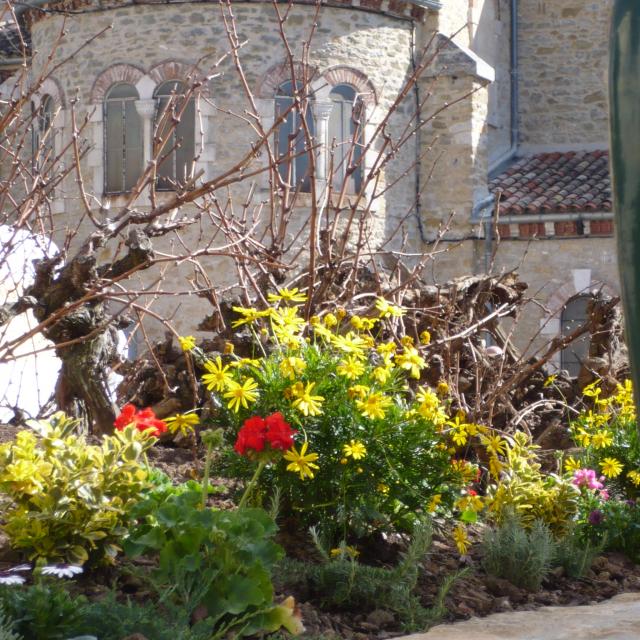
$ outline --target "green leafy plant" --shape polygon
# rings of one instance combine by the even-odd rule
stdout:
[[[572,578],[581,578],[585,576],[590,569],[596,557],[602,553],[605,544],[605,540],[595,543],[590,540],[585,541],[575,528],[572,528],[567,535],[557,540],[556,550],[553,565],[563,567],[566,575]]]
[[[82,436],[75,435],[77,423],[59,412],[48,421],[30,422],[31,430],[20,431],[14,441],[0,445],[0,506],[3,512],[3,528],[13,548],[24,551],[30,558],[43,558],[49,561],[61,560],[80,565],[90,559],[97,561],[111,560],[118,553],[120,540],[126,532],[130,508],[140,497],[147,484],[147,472],[142,463],[143,454],[156,440],[130,426],[104,438],[101,445],[89,445]]]
[[[21,636],[14,631],[15,627],[15,623],[6,613],[3,606],[0,606],[0,640],[23,640],[22,636]]]
[[[486,572],[497,577],[506,579],[516,586],[532,591],[538,591],[544,579],[551,570],[557,544],[548,525],[540,520],[535,520],[530,527],[525,528],[516,515],[512,513],[504,517],[501,523],[494,528],[488,529],[483,540],[483,566]]]
[[[232,511],[220,511],[200,506],[202,494],[199,487],[188,486],[176,489],[161,486],[133,509],[132,515],[138,522],[125,541],[125,551],[132,556],[146,554],[158,557],[158,565],[149,575],[160,602],[180,607],[188,618],[198,608],[207,612],[201,626],[208,628],[209,638],[222,637],[229,633],[248,635],[261,631],[274,631],[284,625],[290,632],[298,632],[301,627],[295,616],[292,603],[288,601],[280,605],[274,605],[270,572],[276,561],[282,557],[282,549],[271,540],[276,532],[275,523],[263,509],[240,509]]]
[[[263,311],[236,307],[239,317],[235,326],[247,326],[253,339],[253,358],[242,358],[235,355],[210,359],[197,350],[193,351],[205,372],[201,380],[220,408],[215,419],[226,426],[228,444],[237,443],[238,434],[249,419],[279,414],[297,431],[294,444],[262,471],[254,497],[268,495],[280,488],[282,516],[302,530],[317,525],[335,541],[390,526],[410,528],[420,513],[425,513],[432,497],[438,495],[443,508],[451,507],[463,482],[458,468],[452,465],[446,432],[446,402],[427,386],[415,388],[427,364],[424,357],[428,336],[423,336],[424,344],[416,345],[412,339],[392,340],[388,331],[390,318],[401,316],[404,311],[378,298],[370,317],[351,316],[348,323],[343,313],[329,314],[306,323],[299,315],[298,306],[305,297],[287,290],[271,297],[275,305]],[[249,480],[256,469],[252,461],[230,453],[224,460],[223,473]]]
[[[277,582],[279,588],[285,588],[290,584],[300,586],[324,607],[340,610],[364,610],[385,609],[395,614],[405,630],[423,629],[443,615],[445,611],[443,604],[446,593],[461,574],[456,575],[447,580],[432,609],[424,608],[414,592],[418,579],[420,563],[430,547],[432,537],[430,524],[423,520],[415,528],[412,539],[398,564],[392,568],[370,566],[357,561],[357,551],[344,543],[329,552],[320,541],[316,531],[312,529],[312,538],[324,562],[315,564],[287,558],[278,565]]]
[[[500,525],[507,520],[512,520],[511,515],[515,513],[522,526],[531,529],[536,521],[542,521],[558,536],[566,532],[577,512],[580,492],[568,477],[543,472],[537,456],[538,446],[532,444],[529,436],[521,432],[516,432],[508,441],[505,454],[505,461],[497,481],[489,486],[485,503],[488,508],[489,517]]]
[[[598,495],[584,494],[580,507],[580,512],[576,532],[585,544],[589,542],[597,547],[601,546],[603,550],[622,552],[636,562],[640,560],[640,507],[637,500],[612,498],[604,500]]]
[[[0,605],[6,617],[13,622],[13,631],[26,639],[33,640],[66,640],[75,634],[82,622],[83,611],[87,600],[82,596],[72,597],[62,583],[52,582],[50,583],[38,583],[25,587],[5,586],[0,588]]]

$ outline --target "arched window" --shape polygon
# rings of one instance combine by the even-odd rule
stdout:
[[[561,333],[563,337],[571,334],[588,320],[588,308],[592,298],[588,295],[580,295],[569,300],[563,309],[561,315]],[[589,333],[585,333],[562,350],[561,355],[561,368],[567,370],[571,376],[578,376],[583,362],[589,356],[590,337]]]
[[[306,139],[302,119],[303,116],[312,137],[314,134],[314,123],[308,99],[306,103],[306,107],[304,115],[294,106],[293,91],[293,85],[291,81],[287,81],[280,85],[276,93],[275,104],[275,116],[277,120],[286,112],[286,117],[278,128],[276,135],[276,156],[279,160],[283,158],[289,158],[277,164],[280,175],[284,181],[303,192],[310,192],[309,157],[310,150],[305,147]]]
[[[126,192],[132,189],[140,177],[143,165],[143,130],[142,119],[137,111],[135,103],[139,98],[136,88],[132,85],[124,83],[119,83],[110,88],[105,99],[105,192],[113,194]]]
[[[160,190],[173,190],[178,186],[182,185],[191,177],[195,155],[195,100],[189,99],[185,106],[184,99],[185,89],[183,83],[174,80],[165,82],[158,87],[154,96],[157,102],[156,117],[154,129],[154,157],[159,153],[158,160],[156,188]],[[174,127],[174,122],[178,117],[179,121]]]
[[[44,95],[38,109],[32,102],[32,153],[34,169],[42,170],[51,164],[55,154],[54,147],[54,133],[52,127],[54,115],[54,107],[53,98],[49,95]]]
[[[330,94],[330,98],[333,104],[329,121],[329,149],[333,149],[332,171],[333,175],[332,183],[334,189],[339,190],[347,174],[347,169],[351,166],[357,165],[354,171],[349,177],[347,191],[353,193],[359,192],[362,184],[362,165],[360,161],[362,153],[362,128],[363,124],[360,120],[363,112],[363,104],[358,98],[355,89],[349,85],[341,84],[333,88]]]

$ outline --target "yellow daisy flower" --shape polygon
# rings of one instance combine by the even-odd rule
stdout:
[[[196,344],[196,340],[194,336],[183,336],[185,337],[180,336],[178,339],[182,351],[186,352],[190,351],[195,348]]]
[[[230,374],[226,372],[230,369],[229,365],[223,365],[221,357],[217,356],[215,361],[206,360],[203,367],[209,372],[201,376],[202,380],[208,390],[222,392],[234,381]]]
[[[392,403],[391,399],[385,396],[381,392],[377,392],[371,394],[364,399],[356,401],[356,405],[363,416],[372,419],[383,419],[385,416],[385,411]]]
[[[307,300],[307,296],[296,287],[292,289],[282,288],[284,289],[279,289],[277,294],[268,294],[267,298],[269,302],[273,303],[281,301],[292,303],[303,303]]]
[[[314,477],[314,469],[318,470],[319,466],[315,462],[319,457],[317,453],[311,453],[307,454],[308,442],[304,441],[299,452],[293,447],[284,454],[284,459],[289,461],[286,470],[299,474],[301,480]]]
[[[169,431],[174,434],[178,432],[185,436],[194,431],[194,427],[200,423],[200,420],[197,414],[193,413],[183,413],[165,419],[166,424]]]
[[[621,473],[623,469],[623,465],[616,459],[611,457],[605,457],[600,463],[601,470],[604,475],[609,478],[617,477]]]
[[[321,404],[324,402],[324,397],[317,395],[311,395],[315,384],[314,382],[310,382],[305,386],[300,383],[291,388],[296,399],[292,402],[293,407],[299,410],[305,416],[314,416],[322,414]]]
[[[254,379],[249,377],[241,384],[233,381],[227,385],[228,391],[222,396],[229,400],[227,407],[237,413],[241,407],[248,408],[248,403],[257,401],[258,395],[256,390],[258,386]]]
[[[356,441],[352,439],[349,444],[343,445],[343,452],[346,457],[351,457],[355,460],[359,460],[365,457],[367,452],[365,445],[362,442]]]
[[[362,361],[357,356],[348,356],[338,364],[336,370],[338,374],[345,377],[350,380],[355,380],[361,376],[365,372],[365,367]]]

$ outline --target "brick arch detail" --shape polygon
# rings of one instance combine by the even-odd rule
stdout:
[[[99,103],[103,101],[110,87],[116,83],[121,82],[136,85],[145,74],[143,70],[133,65],[127,64],[119,63],[113,65],[102,71],[95,81],[91,91],[91,103]]]
[[[58,80],[50,76],[49,75],[42,83],[38,90],[36,96],[39,104],[44,96],[49,95],[52,97],[54,104],[56,108],[66,108],[64,93]]]
[[[182,81],[188,84],[198,80],[199,72],[198,68],[191,64],[185,62],[174,60],[166,60],[150,68],[147,75],[154,81],[157,87],[165,81],[174,80]],[[203,83],[197,92],[201,95],[208,95],[208,88],[207,83]]]
[[[287,62],[282,62],[271,67],[262,77],[258,83],[256,94],[258,98],[265,99],[269,99],[274,97],[279,86],[284,82],[292,79],[291,70],[291,65]],[[300,62],[294,63],[294,74],[296,79],[302,78],[306,76],[309,87],[317,74],[317,69]]]
[[[346,84],[352,86],[357,92],[359,96],[368,107],[377,104],[377,97],[374,85],[364,73],[356,69],[346,66],[334,66],[323,73],[323,77],[330,86],[334,87],[341,84]]]
[[[569,300],[581,294],[587,295],[595,290],[599,290],[612,297],[618,295],[618,293],[613,286],[603,280],[599,279],[592,271],[590,285],[588,290],[578,291],[572,279],[566,281],[551,294],[546,305],[549,310],[549,314],[546,318],[555,318],[560,319],[564,307]]]

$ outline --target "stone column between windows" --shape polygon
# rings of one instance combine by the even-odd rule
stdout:
[[[328,152],[329,146],[329,121],[333,105],[332,101],[315,101],[311,103],[312,112],[314,117],[316,134],[318,145],[316,156],[316,179],[318,182],[318,194],[322,193],[326,187],[327,179]]]
[[[275,104],[274,99],[255,98],[257,115],[259,118],[263,129],[266,133],[273,127],[275,120]],[[265,190],[269,189],[269,171],[263,171],[258,182],[260,187]],[[268,164],[268,152],[267,154],[266,143],[259,154],[265,166]],[[274,150],[273,138],[273,133],[269,142]]]
[[[152,158],[152,153],[153,143],[152,139],[153,131],[153,121],[156,110],[156,101],[152,99],[135,100],[135,109],[142,119],[143,123],[143,167],[147,167]]]

